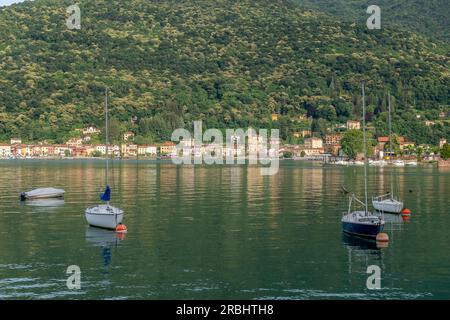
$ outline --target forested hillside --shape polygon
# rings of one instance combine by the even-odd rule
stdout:
[[[448,0],[379,0],[375,2],[364,0],[294,0],[303,7],[316,9],[337,17],[362,23],[368,18],[366,11],[369,5],[376,4],[381,8],[382,19],[383,25],[394,26],[400,26],[407,30],[419,33],[449,42],[450,40],[450,25],[449,21],[450,11],[450,4]]]
[[[111,113],[122,130],[133,130],[145,141],[168,139],[173,129],[181,126],[190,127],[195,120],[204,120],[205,126],[222,128],[249,127],[282,128],[282,138],[289,140],[294,132],[311,126],[304,116],[313,118],[312,129],[322,134],[334,124],[360,117],[360,82],[365,79],[368,95],[368,120],[372,121],[379,133],[386,132],[386,93],[391,90],[396,113],[394,121],[396,131],[419,143],[436,143],[442,135],[450,139],[449,122],[442,121],[431,127],[425,126],[423,119],[436,119],[439,111],[449,111],[449,45],[428,40],[420,35],[389,28],[371,31],[362,23],[343,22],[327,15],[302,9],[290,1],[240,0],[195,1],[93,0],[80,2],[82,13],[82,30],[69,30],[66,26],[66,9],[73,1],[36,0],[2,8],[0,15],[0,141],[16,135],[30,141],[45,139],[61,142],[73,134],[74,129],[92,124],[101,126],[103,122],[103,93],[106,85],[111,89]],[[272,113],[280,114],[277,122],[272,120]],[[133,116],[140,120],[136,124],[129,121]]]

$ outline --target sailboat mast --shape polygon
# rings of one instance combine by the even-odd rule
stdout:
[[[362,101],[363,107],[363,140],[364,160],[364,173],[365,193],[365,214],[367,217],[368,213],[368,203],[367,174],[367,156],[366,135],[366,114],[365,97],[365,93],[364,82],[362,85],[362,93],[363,97]]]
[[[392,126],[391,107],[391,100],[390,91],[388,94],[388,100],[389,118],[389,149],[390,155],[389,159],[391,160],[392,163],[392,156],[393,152],[392,145]],[[391,200],[393,197],[393,188],[392,171],[391,174]]]
[[[108,88],[106,88],[105,91],[105,129],[106,137],[105,135],[106,153],[106,160],[105,175],[106,185],[108,185],[108,180],[109,165],[108,161],[109,153],[109,147],[108,134],[109,136],[108,129]]]

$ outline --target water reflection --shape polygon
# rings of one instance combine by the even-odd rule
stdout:
[[[352,236],[343,233],[342,240],[345,246],[348,250],[357,251],[363,252],[367,254],[376,254],[380,251],[375,240]]]
[[[101,229],[100,228],[88,227],[86,230],[86,239],[88,243],[95,247],[101,247],[101,254],[105,271],[107,271],[112,261],[112,247],[117,249],[120,244],[125,238],[125,233],[117,233],[113,231]]]
[[[348,259],[348,275],[359,274],[365,274],[369,266],[375,265],[381,268],[381,270],[384,270],[383,255],[383,251],[379,243],[374,240],[361,238],[344,234],[342,240],[347,251]],[[349,277],[349,282],[352,283],[352,277]]]
[[[429,168],[407,168],[398,170],[395,178],[401,185],[397,193],[413,213],[409,225],[398,215],[385,215],[386,223],[385,231],[390,236],[389,247],[383,250],[373,241],[345,236],[341,242],[340,216],[347,208],[347,202],[340,192],[341,185],[349,186],[360,195],[363,188],[363,168],[319,167],[311,163],[282,161],[278,175],[261,177],[259,168],[254,166],[211,166],[179,167],[166,163],[116,162],[111,169],[114,204],[126,211],[125,222],[131,231],[123,243],[114,232],[86,227],[84,209],[98,202],[98,190],[104,187],[104,163],[100,161],[46,162],[0,162],[1,175],[0,180],[0,222],[3,226],[0,244],[0,277],[10,282],[0,282],[1,298],[66,297],[65,286],[51,285],[67,264],[77,263],[85,271],[83,280],[87,290],[79,293],[82,299],[114,298],[219,299],[259,299],[264,297],[313,298],[341,297],[346,298],[389,298],[410,299],[432,294],[433,298],[448,298],[450,285],[448,246],[449,242],[450,172]],[[37,184],[52,185],[64,188],[69,196],[54,203],[30,202],[19,205],[17,196],[21,190],[31,189]],[[369,195],[375,195],[390,189],[390,173],[387,169],[369,168]],[[367,268],[370,264],[382,267],[383,292],[366,291]],[[293,287],[303,289],[304,295],[288,290]],[[9,279],[26,279],[24,284]]]
[[[47,212],[54,211],[58,208],[63,206],[65,203],[63,199],[39,199],[35,200],[19,201],[20,205],[27,206],[33,208],[33,211],[38,212]]]
[[[124,238],[126,234],[120,234],[113,231],[92,227],[87,227],[85,235],[86,235],[86,239],[90,244],[94,246],[107,247],[113,247],[111,246],[117,247]]]

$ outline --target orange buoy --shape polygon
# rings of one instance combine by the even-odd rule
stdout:
[[[411,218],[411,216],[409,215],[402,215],[402,220],[405,222],[409,222]]]
[[[389,240],[389,238],[388,234],[384,233],[378,233],[376,237],[376,241],[381,243],[386,242],[390,241]]]
[[[117,225],[116,228],[116,232],[119,233],[126,233],[127,231],[127,227],[123,224],[121,223]]]
[[[411,211],[408,209],[406,208],[402,210],[401,214],[405,216],[407,216],[411,215]]]

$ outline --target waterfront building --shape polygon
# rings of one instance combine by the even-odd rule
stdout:
[[[138,146],[138,155],[143,156],[153,156],[157,155],[157,147],[152,145],[142,145]]]
[[[136,157],[138,154],[138,146],[135,144],[122,144],[121,147],[121,153],[123,157]]]
[[[170,141],[166,141],[159,147],[160,149],[160,153],[164,155],[176,155],[176,147],[175,143],[174,143]]]
[[[304,145],[306,149],[322,149],[323,147],[323,141],[321,138],[313,137],[311,138],[309,138],[305,139]]]
[[[11,150],[11,145],[5,144],[0,144],[0,158],[7,158],[11,156],[12,155]]]

